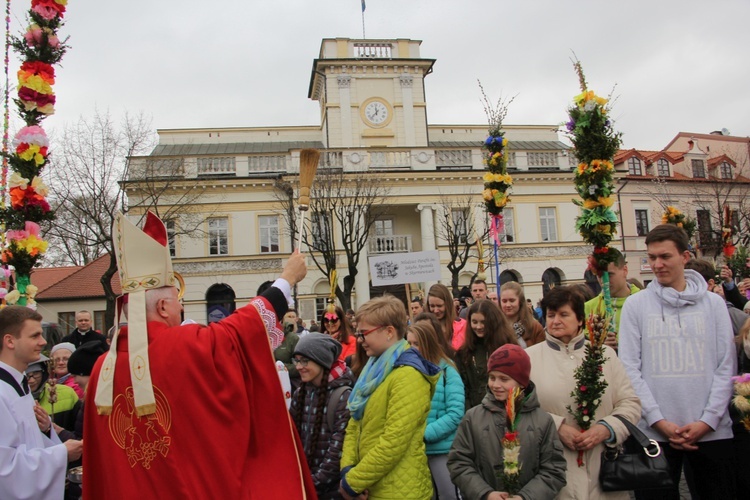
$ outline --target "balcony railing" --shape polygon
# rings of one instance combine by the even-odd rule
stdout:
[[[411,252],[412,247],[411,240],[411,235],[391,235],[387,236],[374,236],[369,239],[369,247],[368,252],[371,254],[396,253],[404,253]]]
[[[392,44],[388,43],[374,43],[354,43],[355,58],[367,58],[390,59],[392,56]]]

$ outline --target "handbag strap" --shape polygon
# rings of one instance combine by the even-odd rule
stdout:
[[[619,415],[612,415],[621,421],[628,428],[631,437],[637,441],[645,450],[652,446],[651,441],[638,427],[625,418]]]

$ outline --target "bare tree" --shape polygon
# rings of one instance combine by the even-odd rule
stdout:
[[[336,268],[337,255],[343,253],[346,259],[346,274],[342,276],[343,288],[337,284],[336,295],[344,311],[351,307],[351,294],[354,286],[361,254],[367,245],[370,232],[375,221],[387,212],[385,202],[390,190],[377,174],[348,173],[338,169],[321,169],[318,173],[311,191],[310,215],[307,226],[303,231],[303,246],[309,247],[311,257],[317,268],[329,279]],[[281,179],[276,182],[275,194],[291,237],[295,242],[298,234],[294,205],[297,182]]]
[[[483,241],[488,237],[488,225],[477,225],[472,209],[479,201],[475,194],[465,194],[457,197],[441,196],[437,217],[436,231],[438,236],[446,240],[450,257],[447,267],[451,274],[451,287],[453,294],[457,296],[459,292],[459,276],[461,272],[467,265],[472,257],[477,258],[476,246],[477,238]]]
[[[114,307],[116,296],[113,290],[111,280],[117,269],[111,234],[112,222],[117,211],[126,209],[126,196],[120,182],[125,172],[127,157],[145,152],[154,145],[154,135],[150,123],[143,115],[132,116],[126,115],[119,127],[108,113],[103,114],[97,111],[90,119],[82,117],[75,123],[65,127],[61,139],[54,149],[54,157],[52,162],[50,186],[57,208],[59,221],[48,228],[47,235],[53,247],[61,249],[61,253],[73,263],[83,265],[102,255],[109,254],[109,266],[100,280],[107,300],[107,308],[105,314],[105,326],[110,327],[114,321]]]
[[[115,303],[116,295],[112,287],[112,278],[117,271],[116,261],[112,238],[112,223],[118,211],[126,212],[135,207],[154,210],[163,220],[179,221],[172,234],[192,234],[200,231],[205,214],[201,217],[192,205],[206,188],[196,183],[185,180],[181,161],[173,162],[141,156],[151,151],[156,143],[156,137],[150,120],[143,115],[125,115],[121,123],[115,123],[109,114],[96,112],[91,118],[80,118],[76,123],[66,126],[54,150],[50,187],[59,220],[45,231],[57,263],[84,265],[101,256],[108,255],[109,265],[100,281],[104,290],[107,303],[104,322],[107,328],[114,323]]]

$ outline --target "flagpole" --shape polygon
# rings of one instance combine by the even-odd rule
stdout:
[[[363,39],[366,39],[365,28],[365,15],[366,5],[365,0],[361,0],[362,10],[362,25],[363,35]]]

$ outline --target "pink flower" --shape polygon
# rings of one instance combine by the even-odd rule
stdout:
[[[39,236],[40,232],[40,226],[37,224],[31,221],[26,221],[25,225],[25,229],[30,235]]]
[[[28,45],[33,46],[37,45],[37,44],[41,43],[42,35],[42,30],[37,24],[32,24],[28,29],[24,35],[24,37]]]
[[[584,385],[580,386],[580,392],[585,392],[587,389],[588,388]]]
[[[45,20],[50,21],[54,19],[58,16],[58,12],[53,8],[48,7],[41,5],[36,5],[32,7],[32,10]]]
[[[29,236],[29,232],[22,230],[9,230],[6,234],[6,238],[11,241],[23,240]]]

